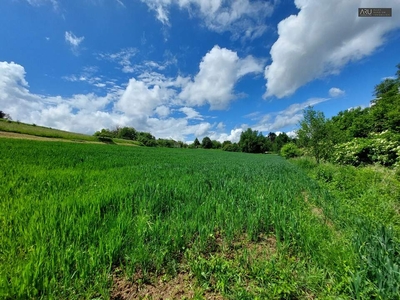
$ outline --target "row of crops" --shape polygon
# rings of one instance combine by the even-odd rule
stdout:
[[[11,299],[39,298],[44,299],[108,299],[112,288],[111,274],[118,268],[128,277],[139,271],[150,274],[177,274],[184,258],[200,283],[211,278],[203,274],[219,273],[226,282],[223,286],[214,280],[203,288],[214,290],[229,299],[245,299],[326,297],[395,299],[399,297],[399,256],[396,231],[391,225],[396,218],[395,213],[385,220],[365,218],[361,212],[352,212],[350,206],[344,209],[341,202],[310,178],[298,167],[277,156],[244,154],[202,150],[129,147],[110,145],[87,145],[2,139],[0,145],[0,298]],[[219,261],[214,254],[210,256],[210,240],[217,232],[228,246],[245,235],[249,242],[256,244],[261,234],[274,237],[277,242],[277,252],[273,259],[256,261],[243,269],[233,263],[220,263],[230,268],[210,267],[209,261]],[[390,212],[393,207],[382,207]],[[241,273],[245,279],[234,276]]]

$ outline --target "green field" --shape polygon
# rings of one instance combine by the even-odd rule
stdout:
[[[196,292],[190,298],[201,299],[208,293],[226,299],[400,299],[400,262],[399,183],[389,171],[328,165],[316,166],[314,162],[305,159],[289,162],[276,155],[255,155],[211,150],[154,148],[14,140],[3,138],[0,143],[0,299],[126,299],[116,295],[116,276],[144,288],[162,278],[166,283],[183,274],[190,279]]]

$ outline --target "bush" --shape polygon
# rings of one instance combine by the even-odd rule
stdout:
[[[400,143],[397,135],[390,134],[387,130],[381,133],[372,133],[369,138],[356,138],[349,142],[340,144],[334,147],[335,149],[332,161],[341,164],[348,164],[356,166],[363,164],[368,164],[377,163],[386,166],[397,166],[400,162]]]
[[[283,156],[285,158],[292,158],[301,156],[301,151],[296,145],[292,143],[287,143],[289,144],[285,144],[281,149],[281,156]]]
[[[222,149],[223,151],[234,152],[240,152],[240,148],[238,144],[234,143],[235,144],[226,144]]]

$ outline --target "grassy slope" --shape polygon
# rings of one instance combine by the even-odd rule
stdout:
[[[1,119],[0,120],[0,131],[3,131],[19,133],[38,136],[45,137],[58,138],[81,141],[98,141],[96,137],[82,134],[69,132],[45,127],[27,124],[24,123],[11,121],[11,122]]]
[[[361,207],[372,205],[375,201],[367,196],[358,211],[349,211],[354,206],[338,199],[339,195],[329,193],[297,167],[276,156],[254,155],[216,151],[182,149],[113,147],[90,145],[33,142],[4,139],[0,145],[1,159],[0,182],[0,223],[4,229],[0,233],[0,297],[11,299],[33,297],[64,299],[92,298],[96,296],[109,297],[111,285],[110,276],[118,267],[130,279],[139,269],[147,282],[152,280],[151,274],[167,274],[173,276],[184,269],[194,277],[199,288],[219,293],[229,299],[263,299],[356,298],[367,299],[372,297],[393,298],[398,294],[399,281],[393,283],[395,272],[382,281],[374,277],[363,259],[374,252],[374,270],[393,270],[395,264],[390,234],[397,234],[397,224],[390,206],[381,214],[365,214]],[[356,225],[360,216],[365,224],[385,224],[394,228],[394,233],[386,232],[383,245],[392,247],[384,254],[374,241],[377,228],[370,226],[358,233]],[[276,240],[276,248],[272,253],[259,255],[258,249],[268,248],[261,237]],[[361,258],[359,244],[365,241],[367,252]],[[244,241],[245,247],[238,248],[238,241]],[[375,187],[381,182],[377,179]]]
[[[0,119],[0,131],[11,132],[30,135],[41,137],[65,139],[65,140],[76,141],[99,142],[97,137],[76,133],[59,130],[41,126],[34,125],[11,121],[7,121],[3,119]],[[113,139],[115,144],[128,145],[137,146],[141,144],[139,142],[121,139]]]

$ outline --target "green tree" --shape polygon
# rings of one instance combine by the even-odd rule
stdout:
[[[318,164],[321,159],[326,159],[332,146],[328,130],[327,121],[323,113],[315,110],[310,106],[303,111],[303,118],[300,122],[300,128],[297,132],[298,140],[300,145],[308,149],[311,155],[315,157]]]
[[[193,143],[195,148],[199,147],[201,145],[197,137],[194,141],[194,143]]]
[[[213,146],[213,144],[210,138],[208,137],[204,137],[202,141],[202,148],[207,149],[211,149]]]
[[[276,133],[272,132],[269,132],[268,136],[267,136],[269,140],[273,143],[274,142],[276,137],[277,137]]]
[[[215,149],[221,149],[222,145],[221,142],[220,142],[216,140],[212,140],[212,148]]]
[[[222,148],[223,148],[227,145],[232,144],[232,142],[228,140],[225,140],[222,144]]]
[[[282,157],[288,158],[292,158],[297,157],[301,155],[301,152],[299,148],[293,143],[286,143],[282,148],[280,152]]]
[[[241,133],[239,144],[242,151],[242,152],[253,153],[262,153],[264,149],[265,137],[260,133],[256,130],[253,131],[250,127],[247,130]]]
[[[225,144],[225,147],[224,145],[222,149],[223,151],[234,152],[240,152],[240,148],[238,144],[236,143],[231,143],[229,144]]]
[[[157,142],[154,136],[147,132],[140,132],[139,131],[137,140],[146,146],[151,147],[155,147],[157,146]]]
[[[137,138],[138,133],[137,132],[134,128],[130,127],[125,127],[121,128],[118,128],[117,135],[118,138],[126,139],[131,140],[136,140]]]
[[[283,132],[276,136],[274,144],[274,150],[277,152],[279,152],[284,145],[290,142],[290,138],[289,137],[286,133]]]
[[[397,66],[398,69],[396,73],[397,78],[393,79],[386,79],[379,84],[375,86],[374,94],[377,98],[370,102],[372,103],[371,111],[373,122],[373,128],[375,132],[381,132],[389,129],[394,132],[400,133],[400,63]]]
[[[2,111],[0,111],[0,119],[12,120],[12,119],[9,114],[6,113]]]

